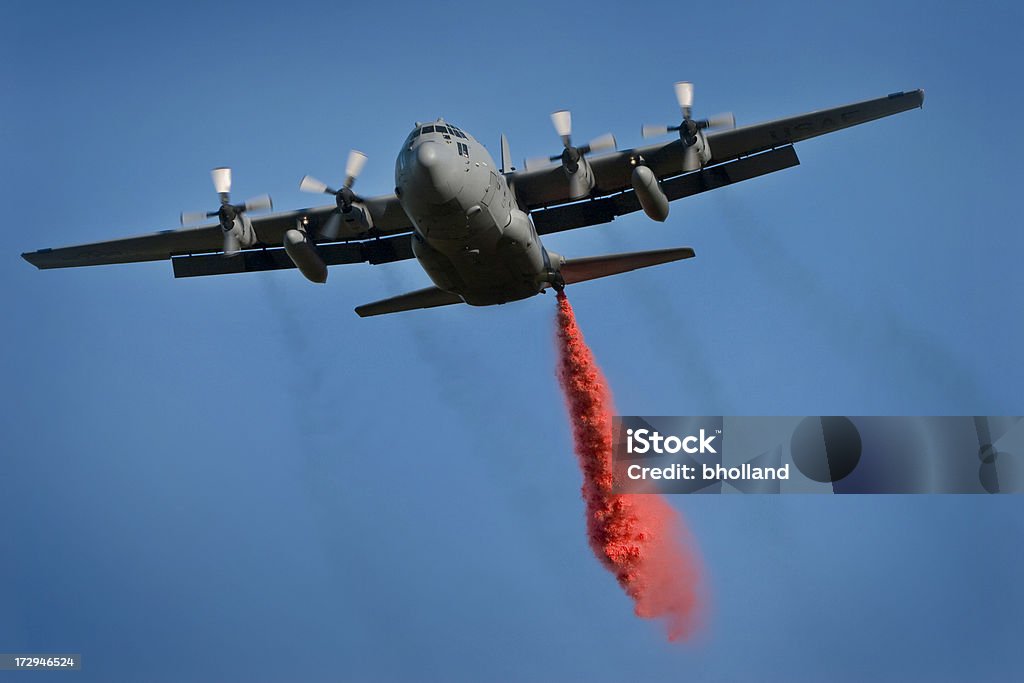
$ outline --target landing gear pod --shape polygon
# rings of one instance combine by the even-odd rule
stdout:
[[[645,213],[652,219],[659,222],[663,222],[667,219],[669,212],[669,203],[652,171],[647,166],[637,165],[632,172],[632,186]]]
[[[315,283],[325,283],[328,275],[327,267],[316,251],[307,234],[297,229],[291,229],[286,232],[284,238],[284,247],[289,257],[301,273],[309,280]]]

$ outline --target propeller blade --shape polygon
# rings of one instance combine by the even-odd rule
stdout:
[[[187,225],[202,222],[211,216],[206,212],[183,212],[181,215],[181,225]]]
[[[708,118],[707,120],[709,128],[726,128],[730,129],[735,128],[735,116],[730,112],[725,112]]]
[[[271,197],[266,194],[252,198],[246,201],[244,205],[244,211],[249,212],[270,211],[273,207]]]
[[[674,84],[676,99],[681,109],[685,110],[691,108],[693,103],[693,84],[690,82],[678,82]]]
[[[222,194],[226,194],[230,192],[231,186],[231,169],[226,167],[220,167],[212,170],[211,175],[216,192]]]
[[[589,152],[595,152],[615,148],[617,143],[612,133],[607,133],[589,142],[587,146]]]
[[[325,183],[311,176],[307,175],[302,178],[299,187],[300,191],[312,193],[319,193],[336,194]]]
[[[525,160],[524,167],[526,171],[533,171],[542,169],[551,166],[553,162],[549,157],[533,157]]]
[[[668,133],[668,125],[642,125],[642,137],[647,138],[664,135]]]
[[[340,232],[341,222],[341,214],[337,211],[332,211],[321,233],[327,240],[336,240]]]
[[[223,248],[225,257],[230,257],[236,255],[240,251],[239,243],[236,237],[233,230],[224,233],[224,237]]]
[[[361,172],[367,160],[367,156],[363,153],[356,150],[351,150],[347,159],[345,171],[346,177],[345,187],[351,187],[355,180]]]
[[[693,145],[689,145],[684,152],[683,169],[684,172],[688,172],[698,170],[700,167],[700,163],[696,147]]]
[[[551,120],[558,135],[562,138],[567,147],[569,143],[567,140],[571,134],[572,123],[571,125],[571,113],[567,110],[560,110],[551,114]]]

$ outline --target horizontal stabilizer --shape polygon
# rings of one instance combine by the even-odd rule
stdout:
[[[616,254],[565,260],[560,267],[560,272],[566,285],[618,274],[638,269],[694,257],[696,253],[690,248],[686,247]]]
[[[463,303],[463,299],[458,295],[447,292],[436,287],[430,287],[356,307],[355,312],[361,317],[366,317],[411,310]]]

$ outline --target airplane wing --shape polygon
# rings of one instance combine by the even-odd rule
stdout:
[[[223,234],[218,224],[159,232],[140,236],[24,253],[23,258],[41,269],[113,264],[173,259],[176,277],[292,267],[282,247],[285,231],[296,227],[297,222],[305,220],[309,230],[318,230],[336,206],[329,206],[250,217],[259,242],[256,247],[242,252],[237,257],[226,258],[216,255],[223,250]],[[373,238],[389,235],[398,235],[385,239],[370,239],[364,242],[348,242],[329,251],[333,260],[327,264],[367,261],[376,263],[412,257],[408,235],[400,235],[412,231],[411,222],[394,195],[363,199],[373,219],[374,229],[364,237]]]
[[[579,201],[570,200],[571,193],[566,175],[560,165],[529,171],[516,172],[506,175],[521,205],[531,211],[538,233],[543,234],[609,222],[617,216],[640,210],[640,205],[630,184],[635,159],[640,158],[654,173],[670,201],[793,166],[800,163],[792,146],[796,142],[923,106],[924,90],[916,90],[753,125],[712,133],[707,136],[712,158],[702,170],[686,174],[682,173],[684,150],[680,139],[589,158],[596,179],[592,199]]]
[[[531,212],[537,231],[544,234],[609,222],[616,217],[642,209],[630,183],[634,164],[639,159],[654,172],[667,198],[671,201],[800,164],[792,143],[922,106],[924,91],[916,90],[707,135],[712,158],[701,171],[682,173],[684,150],[679,140],[589,158],[596,182],[590,199],[572,201],[568,180],[561,166],[505,174],[521,206]],[[141,236],[24,253],[24,259],[41,269],[173,259],[175,277],[232,273],[294,267],[282,247],[284,233],[302,220],[312,232],[324,224],[334,205],[250,218],[259,242],[233,258],[222,258],[223,236],[218,225],[164,231]],[[410,236],[412,223],[393,194],[362,200],[373,219],[374,228],[357,240],[317,247],[327,265],[362,262],[381,263],[413,258]]]
[[[713,133],[708,137],[713,157],[712,163],[718,163],[745,156],[787,144],[791,144],[916,108],[923,108],[924,91],[919,89],[911,92],[898,92],[883,97],[805,114]]]

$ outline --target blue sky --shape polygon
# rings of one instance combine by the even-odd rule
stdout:
[[[356,189],[369,194],[392,191],[394,155],[414,121],[443,115],[496,150],[505,132],[517,161],[559,149],[547,114],[567,106],[581,140],[612,130],[623,147],[640,144],[639,125],[674,117],[673,81],[694,80],[697,112],[733,111],[741,125],[923,86],[925,108],[798,145],[800,167],[676,203],[664,225],[637,216],[546,240],[567,257],[689,244],[696,260],[577,286],[569,295],[623,414],[1022,414],[1021,232],[1019,224],[1020,7],[1011,2],[940,8],[932,3],[776,4],[748,7],[659,3],[374,4],[103,5],[6,3],[0,11],[0,72],[7,95],[0,113],[0,182],[7,250],[0,272],[6,296],[0,492],[0,651],[65,650],[84,654],[83,680],[345,679],[350,680],[823,680],[1005,680],[1019,676],[1023,505],[1020,497],[677,498],[707,565],[712,608],[703,640],[683,648],[666,645],[657,626],[641,621],[586,546],[571,437],[553,374],[553,298],[484,309],[461,307],[361,321],[353,306],[428,284],[416,263],[334,269],[322,288],[288,272],[174,281],[169,263],[38,272],[20,259],[20,252],[176,227],[179,213],[214,202],[208,169],[231,164],[238,197],[270,192],[280,209],[310,205],[296,187],[303,173],[338,180],[349,147],[370,155]]]

